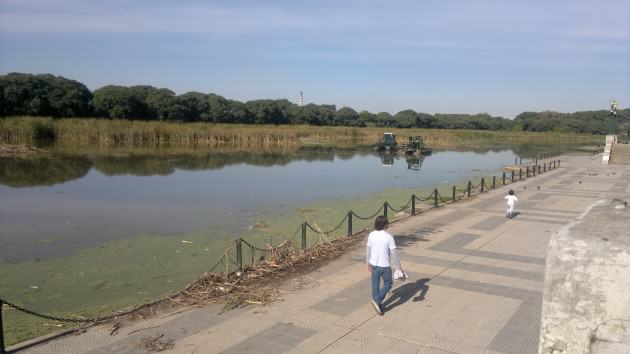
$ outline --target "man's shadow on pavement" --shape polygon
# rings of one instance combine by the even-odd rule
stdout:
[[[427,284],[430,280],[430,278],[423,278],[412,283],[408,283],[401,286],[393,290],[388,298],[384,301],[383,306],[384,311],[388,311],[396,307],[401,305],[406,302],[413,297],[413,302],[421,301],[425,299],[425,296],[429,289],[429,285]],[[417,296],[413,296],[417,294]]]

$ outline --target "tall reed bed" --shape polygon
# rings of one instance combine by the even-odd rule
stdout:
[[[552,141],[567,140],[593,143],[602,139],[589,135],[546,133],[424,129],[398,129],[374,127],[357,128],[352,127],[290,125],[253,125],[229,124],[157,122],[84,118],[13,117],[0,119],[0,142],[9,143],[30,143],[43,139],[53,140],[59,143],[78,145],[100,145],[157,146],[167,144],[171,145],[217,147],[224,146],[247,148],[266,147],[292,147],[312,143],[327,143],[340,144],[352,142],[358,144],[374,144],[380,140],[384,131],[392,132],[398,136],[400,142],[404,142],[408,136],[419,135],[423,136],[425,143],[432,146],[446,146],[476,141],[523,141],[533,138]]]

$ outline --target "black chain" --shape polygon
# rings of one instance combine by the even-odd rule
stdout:
[[[411,196],[407,203],[403,206],[402,205],[402,209],[399,210],[392,207],[390,203],[388,203],[389,208],[393,211],[396,212],[401,212],[409,208],[410,205],[412,201],[412,197]]]
[[[346,214],[346,215],[341,221],[338,225],[330,230],[324,232],[319,230],[314,229],[309,223],[306,223],[307,227],[311,229],[313,231],[319,234],[328,234],[335,231],[341,227],[346,221],[348,217],[348,214]]]
[[[448,202],[444,200],[440,193],[438,191],[437,194],[438,198],[442,203],[447,204],[448,204]]]
[[[142,308],[150,306],[162,300],[155,301],[147,304],[141,305],[132,309],[114,314],[100,317],[93,318],[77,319],[66,318],[48,315],[40,313],[30,310],[9,302],[3,299],[0,299],[0,304],[5,304],[10,307],[27,314],[37,317],[60,322],[64,322],[80,324],[85,323],[97,323],[106,321],[132,312]]]
[[[353,211],[351,211],[353,215],[362,220],[369,220],[373,218],[379,214],[383,210],[383,206],[381,206],[374,214],[368,217],[362,217],[357,214]]]

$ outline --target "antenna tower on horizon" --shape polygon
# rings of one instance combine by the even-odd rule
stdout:
[[[302,107],[303,105],[303,93],[301,90],[300,92],[298,104],[299,107]]]

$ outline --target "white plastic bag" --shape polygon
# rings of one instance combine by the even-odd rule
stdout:
[[[408,278],[408,274],[399,269],[396,269],[393,276],[394,278],[394,280],[401,280],[403,281],[407,279]]]

